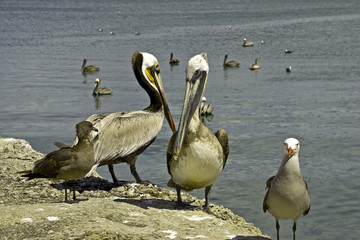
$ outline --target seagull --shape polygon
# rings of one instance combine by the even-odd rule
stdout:
[[[293,227],[293,240],[295,240],[296,223],[299,217],[303,215],[307,215],[310,209],[310,201],[308,193],[308,187],[306,181],[302,178],[299,162],[299,158],[300,144],[298,140],[294,138],[289,138],[284,141],[284,153],[281,165],[276,175],[269,178],[266,183],[267,191],[263,201],[263,212],[267,211],[274,216],[276,220],[277,240],[279,240],[279,232],[280,226],[278,220],[281,219],[293,219],[294,222]]]
[[[200,121],[198,111],[201,98],[204,92],[208,77],[209,66],[206,53],[202,53],[191,58],[188,63],[186,70],[186,87],[183,107],[179,124],[178,131],[173,134],[169,142],[167,153],[167,163],[168,171],[171,177],[168,183],[168,187],[175,187],[177,192],[177,201],[176,208],[187,208],[186,204],[181,200],[181,189],[188,191],[205,187],[205,211],[212,214],[209,207],[209,202],[211,187],[222,172],[226,163],[229,151],[229,146],[228,137],[224,129],[220,129],[214,134]]]
[[[227,63],[228,54],[225,54],[223,65],[225,67],[237,67],[241,64],[238,62],[233,60],[228,62]]]
[[[246,41],[248,40],[245,38],[243,40],[243,47],[250,47],[254,45],[254,43],[250,41]]]
[[[258,59],[255,59],[255,64],[251,64],[250,66],[250,70],[256,70],[260,68],[258,64]]]
[[[87,62],[87,59],[85,59],[84,58],[83,63],[81,68],[82,72],[92,72],[99,71],[100,69],[99,67],[95,65],[91,65],[85,66]]]
[[[100,84],[101,81],[100,78],[96,78],[95,81],[94,89],[93,92],[93,96],[104,95],[111,95],[112,91],[112,89],[110,88],[105,87],[99,88],[98,88]]]
[[[55,143],[55,145],[61,148],[48,154],[43,158],[36,161],[32,170],[26,170],[18,173],[25,174],[21,177],[28,177],[27,181],[36,178],[47,178],[59,180],[65,180],[64,184],[65,192],[65,202],[67,202],[67,180],[73,180],[73,200],[76,200],[74,180],[85,176],[92,168],[94,161],[94,149],[90,133],[93,131],[97,131],[89,121],[82,121],[76,125],[77,138],[79,139],[78,143],[72,147],[62,143]]]

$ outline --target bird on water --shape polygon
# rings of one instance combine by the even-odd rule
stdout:
[[[258,59],[255,59],[255,64],[251,64],[250,66],[250,70],[256,70],[260,68],[258,64]]]
[[[199,111],[200,111],[200,115],[207,115],[212,114],[213,108],[214,108],[212,104],[207,104],[206,102],[206,98],[207,97],[203,96],[201,101]]]
[[[98,66],[94,65],[90,65],[86,66],[87,60],[88,59],[84,59],[83,62],[82,66],[81,68],[82,72],[95,72],[100,70],[100,68]]]
[[[298,140],[294,138],[289,138],[284,141],[284,153],[280,167],[276,175],[269,178],[266,183],[267,191],[263,201],[263,212],[269,211],[270,214],[274,216],[276,220],[277,240],[279,240],[279,231],[280,227],[279,223],[279,219],[292,219],[294,222],[292,230],[293,230],[293,240],[295,240],[296,224],[299,217],[303,215],[307,215],[310,209],[310,199],[308,193],[308,187],[306,182],[302,177],[300,168],[299,159],[300,144]]]
[[[107,165],[115,185],[119,184],[114,172],[113,164],[126,162],[130,167],[131,172],[137,183],[144,183],[137,172],[135,164],[138,157],[145,149],[155,141],[162,127],[164,115],[174,133],[176,129],[169,109],[161,79],[158,60],[151,54],[143,52],[135,52],[132,58],[132,65],[135,76],[139,84],[147,93],[150,99],[150,105],[142,110],[123,112],[118,112],[103,114],[93,114],[86,120],[92,123],[98,129],[97,140],[94,144],[95,154],[95,162],[93,167],[88,176],[92,174],[98,166]],[[77,139],[74,142],[76,145]]]
[[[249,41],[248,42],[246,38],[244,38],[243,41],[243,47],[251,47],[255,44],[253,42]]]
[[[206,53],[202,53],[191,58],[187,64],[186,75],[186,87],[184,101],[178,131],[173,134],[169,142],[167,153],[167,163],[168,171],[171,177],[168,183],[168,187],[175,187],[177,192],[177,201],[176,208],[186,208],[188,205],[181,200],[181,190],[189,191],[205,187],[205,211],[211,213],[209,206],[210,191],[212,186],[225,167],[229,151],[228,137],[224,129],[219,129],[214,135],[199,119],[199,115],[198,111],[201,98],[205,90],[208,77],[209,66]]]
[[[225,67],[237,67],[241,64],[239,62],[235,61],[234,60],[230,61],[227,62],[228,54],[225,54],[223,65]]]
[[[104,95],[111,95],[112,91],[112,89],[110,88],[105,87],[99,88],[99,87],[101,80],[100,78],[96,78],[95,81],[95,83],[93,91],[93,96]]]
[[[178,59],[174,59],[173,56],[173,52],[172,54],[171,52],[170,57],[169,63],[173,65],[179,64],[180,61]]]
[[[26,170],[18,173],[25,174],[21,177],[26,177],[30,180],[36,178],[47,178],[59,180],[64,180],[65,196],[65,202],[67,202],[67,180],[73,180],[72,184],[73,188],[73,200],[76,200],[74,180],[85,176],[89,172],[93,165],[94,161],[94,151],[91,133],[93,131],[97,131],[89,121],[82,121],[76,125],[76,135],[79,140],[77,144],[72,147],[67,146],[66,144],[58,143],[54,144],[62,148],[48,154],[43,158],[35,162],[32,170]]]

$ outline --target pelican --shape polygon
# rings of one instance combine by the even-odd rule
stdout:
[[[266,188],[268,189],[263,201],[263,211],[266,212],[267,210],[276,218],[277,240],[279,240],[279,232],[280,226],[278,220],[281,219],[293,219],[294,222],[293,227],[293,240],[295,240],[296,223],[299,217],[303,215],[307,215],[310,209],[310,201],[307,190],[308,189],[306,181],[302,178],[299,162],[299,157],[300,145],[298,140],[294,138],[289,138],[284,141],[284,153],[280,167],[276,175],[269,178],[266,183]]]
[[[103,32],[103,29],[101,28],[100,27],[99,32]]]
[[[291,66],[290,66],[286,68],[286,72],[291,72],[292,70]]]
[[[95,65],[91,65],[85,66],[87,62],[87,59],[84,59],[83,62],[81,69],[84,72],[90,72],[99,71],[100,69],[99,67]]]
[[[250,66],[250,70],[256,70],[260,68],[258,64],[258,59],[255,59],[255,64],[251,64]]]
[[[245,38],[243,40],[243,47],[250,47],[254,45],[254,43],[250,41],[246,41],[248,40]]]
[[[172,64],[179,64],[180,61],[178,59],[174,59],[173,56],[173,52],[172,54],[171,52],[170,57],[169,63]]]
[[[84,177],[89,172],[93,165],[94,153],[94,149],[91,136],[90,135],[91,131],[97,131],[89,121],[82,121],[76,125],[77,137],[79,139],[78,143],[71,148],[65,144],[61,143],[55,143],[55,145],[61,148],[48,154],[43,158],[35,162],[35,164],[32,170],[26,170],[19,173],[25,174],[21,177],[28,177],[28,181],[35,178],[45,178],[65,180],[64,184],[65,192],[65,202],[67,202],[67,181]],[[75,186],[73,180],[73,200],[76,200],[75,191]]]
[[[285,49],[285,54],[291,54],[292,52],[292,50]]]
[[[164,114],[171,128],[175,133],[176,129],[168,105],[161,80],[159,64],[157,60],[153,55],[143,52],[135,52],[132,58],[132,65],[134,73],[139,84],[148,93],[150,100],[150,105],[143,110],[102,114],[93,114],[87,120],[94,124],[98,131],[97,140],[94,145],[95,153],[95,159],[94,166],[88,174],[88,177],[99,166],[108,165],[114,184],[118,182],[113,169],[113,164],[125,162],[129,165],[131,172],[137,183],[143,183],[136,170],[135,163],[138,157],[157,137],[162,127]]]
[[[227,63],[228,54],[225,54],[223,65],[225,67],[237,67],[241,64],[238,62],[233,60],[228,62]]]
[[[110,32],[109,34],[111,35],[115,35],[115,33],[111,31]]]
[[[206,102],[206,98],[207,97],[203,96],[200,104],[200,115],[207,115],[212,114],[213,108],[214,108],[212,104],[207,104]]]
[[[205,90],[208,77],[209,66],[206,53],[202,53],[191,58],[188,63],[186,73],[186,86],[183,109],[182,110],[178,131],[174,133],[169,142],[167,153],[167,163],[168,171],[171,177],[168,183],[168,187],[175,187],[177,192],[177,201],[176,208],[186,207],[181,198],[181,189],[188,191],[205,187],[205,208],[206,212],[211,213],[209,206],[209,200],[211,188],[225,166],[229,150],[228,138],[225,130],[219,129],[214,135],[205,125],[200,122],[198,112],[200,100]]]
[[[263,40],[261,40],[261,45],[265,45],[265,41]]]
[[[95,81],[94,89],[93,92],[93,96],[104,95],[110,95],[112,93],[112,89],[104,87],[100,88],[98,88],[100,84],[101,81],[100,78],[96,78]]]

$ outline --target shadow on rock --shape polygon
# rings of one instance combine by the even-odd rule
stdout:
[[[122,202],[134,205],[140,207],[144,209],[148,209],[150,207],[159,209],[178,210],[174,207],[176,206],[176,202],[168,200],[158,199],[115,199],[114,201],[118,202]],[[192,205],[187,208],[181,210],[194,210],[200,208],[197,206],[192,206]]]
[[[110,191],[112,188],[117,187],[112,183],[104,179],[96,177],[86,177],[88,178],[83,178],[76,180],[75,181],[75,190],[81,193],[85,191],[92,191],[99,190]],[[51,186],[58,190],[63,190],[64,188],[63,182],[59,184],[51,184]],[[72,189],[72,183],[70,180],[68,183],[68,187],[71,191]],[[125,182],[120,182],[119,181],[118,186],[120,186],[128,183],[124,181]]]
[[[260,236],[237,236],[228,240],[271,240],[271,238],[264,237]]]

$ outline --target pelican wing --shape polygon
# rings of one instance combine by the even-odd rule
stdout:
[[[98,130],[97,139],[94,144],[95,154],[95,164],[99,164],[102,165],[102,162],[108,161],[127,156],[135,152],[138,154],[140,153],[136,151],[141,151],[145,150],[147,146],[153,142],[156,138],[161,129],[164,116],[162,112],[156,114],[146,111],[134,111],[130,112],[121,112],[109,114],[100,120],[95,126]]]
[[[228,136],[225,130],[223,129],[219,129],[215,134],[215,135],[219,141],[221,146],[223,150],[223,168],[225,167],[227,160],[229,152],[229,145]]]

